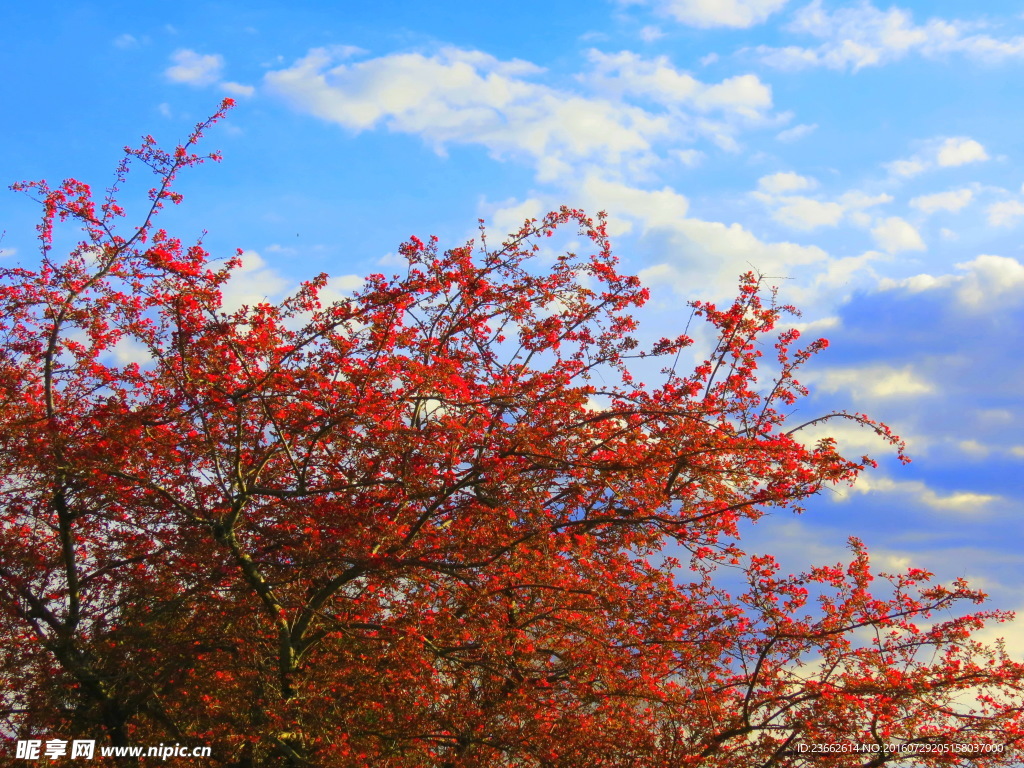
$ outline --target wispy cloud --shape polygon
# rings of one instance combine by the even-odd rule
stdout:
[[[749,49],[765,64],[783,69],[797,69],[816,67],[856,71],[864,68],[888,64],[914,54],[932,58],[954,54],[991,62],[1024,58],[1024,37],[998,38],[977,31],[981,25],[958,20],[930,19],[922,24],[916,24],[910,11],[894,6],[884,11],[865,1],[840,7],[832,11],[826,9],[821,0],[813,1],[798,11],[787,28],[789,32],[811,36],[823,41],[815,46],[759,46]]]
[[[898,481],[888,478],[864,474],[852,488],[852,493],[883,493],[907,496],[913,501],[926,507],[937,510],[963,514],[980,514],[986,512],[991,504],[999,500],[998,495],[968,491],[939,492],[921,481]]]
[[[812,124],[800,124],[784,130],[780,132],[776,135],[776,139],[782,142],[787,143],[795,142],[813,133],[819,127],[816,123]]]
[[[727,27],[736,28],[748,28],[765,21],[773,14],[779,11],[787,4],[788,0],[619,0],[625,5],[642,5],[651,7],[655,12],[686,25],[701,28]]]
[[[236,96],[251,96],[256,91],[253,86],[222,80],[225,63],[224,57],[219,54],[201,54],[189,49],[180,49],[171,55],[173,64],[165,69],[164,76],[172,82],[197,87],[217,85],[224,91]]]
[[[133,35],[126,33],[120,35],[114,39],[113,44],[116,47],[124,50],[140,47],[140,40]]]
[[[973,191],[968,187],[944,192],[928,194],[916,197],[910,200],[910,205],[926,214],[930,214],[940,211],[956,213],[968,205],[973,198]]]
[[[918,397],[935,391],[935,385],[925,379],[910,366],[905,366],[898,368],[882,364],[875,364],[866,366],[828,369],[821,373],[811,376],[816,386],[827,392],[843,390],[854,392],[859,396],[871,399]]]
[[[988,223],[994,226],[1008,227],[1013,226],[1024,216],[1024,203],[1018,200],[1006,200],[993,203],[986,210]]]
[[[936,168],[949,168],[988,160],[989,156],[984,146],[970,137],[960,136],[956,137],[937,138],[922,142],[922,149],[913,156],[888,163],[885,166],[894,177],[908,178]]]
[[[818,180],[791,172],[779,172],[759,178],[758,189],[751,195],[770,208],[774,220],[790,228],[805,231],[810,231],[821,227],[836,226],[849,215],[856,223],[858,215],[863,215],[864,210],[892,201],[892,197],[886,194],[868,195],[859,191],[850,191],[832,200],[792,193],[812,191],[818,186]]]
[[[737,135],[746,127],[771,123],[772,91],[754,75],[738,75],[716,83],[705,83],[673,67],[665,57],[649,59],[633,53],[606,54],[592,50],[588,55],[589,69],[577,77],[582,89],[559,88],[535,81],[545,70],[525,60],[502,60],[480,51],[444,47],[432,55],[403,53],[349,62],[350,53],[323,48],[314,49],[290,67],[267,73],[266,87],[298,109],[358,132],[384,125],[388,130],[419,135],[441,152],[448,144],[479,144],[498,159],[518,158],[534,165],[539,179],[547,181],[575,176],[589,163],[633,175],[702,136],[725,148],[735,148]]]
[[[171,54],[172,65],[165,70],[165,76],[172,82],[196,86],[207,86],[219,82],[224,65],[224,57],[218,54],[201,54],[189,49],[181,49]]]
[[[971,310],[995,310],[1006,304],[1024,305],[1024,264],[1013,258],[989,254],[983,254],[970,261],[957,264],[956,267],[960,274],[935,275],[924,273],[901,279],[884,278],[878,286],[883,290],[900,289],[915,293],[940,289],[951,290],[959,306]]]

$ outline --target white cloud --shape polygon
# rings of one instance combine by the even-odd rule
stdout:
[[[957,296],[960,303],[966,306],[979,309],[987,307],[991,308],[1007,300],[1019,304],[1024,297],[1024,265],[1015,259],[996,255],[980,255],[972,261],[955,265],[966,272],[958,284]]]
[[[949,493],[941,493],[929,487],[921,481],[895,481],[889,478],[862,475],[850,490],[857,493],[893,493],[910,496],[917,502],[934,509],[965,514],[984,512],[987,506],[1000,499],[998,495],[976,493],[968,491],[960,491]]]
[[[858,255],[830,259],[808,287],[794,289],[794,300],[805,306],[810,305],[824,297],[835,300],[855,289],[869,289],[877,283],[877,275],[872,264],[887,259],[886,255],[878,251],[868,250]]]
[[[653,42],[664,37],[664,32],[656,26],[649,25],[642,28],[639,34],[641,39],[645,42]]]
[[[926,250],[926,246],[917,230],[908,222],[899,217],[888,217],[871,230],[871,234],[879,247],[891,254],[907,251],[921,251]]]
[[[733,295],[737,275],[754,267],[766,274],[784,275],[801,266],[828,262],[828,253],[816,246],[805,246],[790,242],[765,242],[737,223],[729,224],[684,217],[667,232],[667,239],[662,251],[671,254],[671,259],[641,271],[639,275],[646,284],[667,284],[680,296],[692,296],[698,291],[704,297],[719,297]]]
[[[131,34],[126,33],[117,37],[113,42],[114,46],[121,49],[131,49],[139,46],[139,40]]]
[[[1002,642],[1008,655],[1017,662],[1024,661],[1024,622],[1020,621],[1024,614],[1024,604],[1014,609],[1016,619],[1007,623],[992,623],[972,633],[972,637],[988,646],[994,646],[998,640]],[[971,578],[972,586],[978,587],[977,578]],[[1017,584],[1013,584],[1008,588],[1014,592],[1018,589]],[[991,588],[986,588],[985,591],[991,593]]]
[[[110,350],[111,355],[117,364],[122,365],[128,365],[133,363],[144,366],[151,362],[153,358],[148,347],[147,347],[136,339],[127,336],[121,338]]]
[[[945,287],[955,282],[958,278],[952,275],[946,275],[938,277],[928,274],[919,274],[911,277],[897,279],[889,278],[882,278],[879,282],[879,290],[888,290],[901,289],[912,294],[919,293]]]
[[[222,290],[222,309],[226,312],[232,312],[244,305],[251,307],[280,297],[289,286],[289,281],[267,265],[257,251],[247,250],[241,254],[242,265],[231,273],[231,277],[225,284]]]
[[[699,164],[706,154],[698,150],[690,149],[684,150],[678,149],[676,150],[670,150],[668,154],[676,159],[684,165],[688,167],[693,167]]]
[[[994,203],[987,208],[987,216],[989,224],[995,226],[1012,226],[1016,224],[1018,219],[1024,215],[1024,203],[1016,200],[1009,200]]]
[[[680,23],[701,28],[725,27],[740,28],[747,28],[763,22],[770,16],[783,8],[789,0],[625,0],[629,4],[638,4],[653,5],[656,11],[673,18]]]
[[[1011,410],[1003,408],[983,408],[974,410],[979,422],[985,424],[1002,426],[1014,423],[1014,414]]]
[[[503,239],[507,235],[519,230],[527,219],[538,218],[544,214],[544,205],[538,198],[528,198],[520,202],[509,200],[502,204],[490,214],[489,228]]]
[[[891,202],[895,199],[890,195],[883,193],[875,195],[870,195],[858,190],[851,190],[840,196],[839,200],[846,209],[851,210],[862,210]]]
[[[969,187],[954,190],[915,197],[910,201],[910,205],[926,214],[930,214],[940,211],[957,212],[969,204],[973,197],[973,192]]]
[[[891,454],[893,446],[871,429],[849,421],[836,419],[809,426],[794,433],[794,438],[807,447],[812,447],[822,438],[833,438],[841,455],[852,457],[867,455],[877,457]],[[920,451],[925,440],[918,438],[912,438],[901,432],[901,437],[907,441],[908,447],[912,446],[915,453]]]
[[[752,232],[735,223],[727,225],[718,221],[702,221],[698,219],[686,219],[679,227],[692,243],[699,246],[702,251],[725,258],[731,257],[744,263],[764,264],[767,270],[784,265],[808,264],[826,259],[827,254],[816,246],[801,246],[794,243],[766,243],[756,238]]]
[[[886,166],[893,175],[903,177],[910,177],[921,173],[928,169],[929,163],[919,159],[905,159],[891,162]]]
[[[800,331],[802,335],[816,334],[820,332],[833,331],[843,327],[843,322],[841,317],[833,315],[820,318],[810,321],[793,321],[782,323],[778,326],[780,330],[795,328]]]
[[[367,130],[382,124],[392,131],[419,134],[441,151],[446,143],[474,143],[486,146],[496,158],[511,155],[525,157],[536,165],[539,176],[548,180],[570,173],[573,164],[588,160],[616,164],[652,160],[652,141],[671,135],[669,118],[606,99],[589,98],[534,83],[524,79],[543,70],[522,60],[502,61],[483,53],[448,47],[430,57],[419,54],[396,54],[350,64],[338,63],[338,56],[330,49],[316,48],[290,68],[267,73],[266,85],[297,108],[355,131]]]
[[[855,394],[875,399],[914,396],[931,393],[935,390],[934,385],[918,376],[909,365],[897,369],[884,365],[872,365],[863,367],[845,368],[832,368],[810,376],[820,388],[827,392],[846,390]]]
[[[455,134],[459,128],[465,129],[474,125],[482,129],[493,122],[492,110],[511,107],[524,97],[538,95],[543,89],[519,78],[542,72],[540,68],[522,61],[502,62],[482,53],[445,47],[438,55],[429,58],[420,54],[396,54],[351,64],[337,63],[351,56],[351,52],[317,47],[289,68],[268,73],[267,82],[295,104],[321,117],[358,131],[368,129],[388,118],[394,130],[412,130],[432,116],[436,119],[438,131]]]
[[[960,137],[960,138],[947,138],[938,149],[937,160],[939,166],[947,167],[988,160],[989,156],[983,146],[978,142],[972,139]]]
[[[816,124],[800,124],[780,132],[776,135],[776,139],[782,142],[787,143],[794,142],[814,132],[819,126]]]
[[[204,55],[188,49],[181,49],[172,54],[171,60],[175,63],[166,69],[164,75],[173,82],[196,86],[203,86],[215,84],[220,78],[224,63],[223,57],[218,54],[210,54]]]
[[[850,223],[861,228],[868,228],[873,222],[872,216],[866,212],[857,210],[858,211],[852,211],[848,214],[847,218]]]
[[[651,98],[662,104],[685,106],[702,113],[717,111],[736,114],[759,120],[772,106],[772,91],[756,75],[748,74],[731,77],[717,84],[707,84],[676,68],[663,56],[651,59],[626,51],[615,54],[606,54],[592,49],[587,55],[594,70],[584,78],[602,93],[618,96],[637,95]]]
[[[892,201],[891,196],[883,194],[872,196],[856,190],[844,193],[837,201],[826,201],[799,195],[787,195],[788,192],[809,190],[818,186],[815,179],[790,172],[781,172],[762,177],[758,181],[758,190],[752,195],[772,208],[772,216],[776,221],[795,229],[807,231],[824,226],[837,226],[848,214],[854,223],[860,223],[860,212],[864,209]]]
[[[816,179],[799,175],[794,172],[780,172],[762,177],[758,180],[758,189],[769,194],[776,194],[813,189],[819,184]]]
[[[1019,304],[1024,302],[1024,264],[1012,258],[986,254],[956,265],[963,274],[950,274],[938,276],[923,274],[897,280],[886,278],[879,282],[879,289],[884,290],[901,289],[913,293],[949,288],[953,290],[956,301],[963,308],[974,311],[990,311],[1007,304]]]
[[[704,87],[694,101],[695,108],[703,112],[715,110],[734,111],[744,116],[756,119],[763,117],[763,113],[772,107],[772,94],[771,87],[764,84],[755,74],[745,74],[731,77],[718,84]]]
[[[910,177],[936,167],[950,167],[988,160],[989,157],[984,147],[978,142],[968,137],[950,137],[943,139],[933,139],[923,142],[923,149],[912,157],[891,162],[885,166],[893,176]]]
[[[405,53],[349,62],[353,52],[317,47],[290,67],[266,74],[266,87],[301,110],[356,131],[385,127],[391,131],[418,134],[442,153],[449,144],[481,144],[497,159],[518,158],[533,164],[541,181],[577,179],[590,165],[613,169],[625,175],[642,175],[665,157],[661,144],[671,150],[704,135],[725,148],[737,148],[736,134],[744,127],[770,122],[771,90],[754,75],[738,75],[710,85],[674,68],[664,56],[650,60],[632,53],[606,54],[592,50],[588,55],[589,70],[577,78],[584,91],[553,87],[530,80],[544,70],[524,60],[500,60],[483,52],[446,47],[431,55]]]
[[[920,25],[915,24],[909,11],[896,7],[884,11],[867,2],[840,7],[830,12],[824,8],[821,0],[813,1],[798,11],[788,28],[791,32],[813,36],[822,41],[819,45],[810,47],[792,46],[781,47],[759,46],[753,50],[765,64],[785,69],[797,69],[814,66],[856,71],[866,67],[879,66],[900,60],[914,53],[930,58],[960,54],[979,60],[991,62],[1024,57],[1024,37],[997,39],[984,34],[972,34],[977,24],[933,18]]]
[[[225,91],[233,95],[247,97],[252,96],[256,89],[252,86],[229,81],[221,83],[221,88]]]
[[[330,277],[326,286],[321,290],[320,299],[323,304],[331,303],[351,298],[352,294],[362,288],[365,283],[365,277],[355,274],[342,275]]]
[[[667,186],[657,189],[643,189],[591,172],[581,181],[575,192],[584,210],[609,210],[608,230],[613,237],[628,233],[638,236],[640,245],[654,255],[654,265],[640,272],[640,276],[647,284],[668,287],[680,296],[724,297],[734,295],[737,275],[754,267],[767,274],[785,274],[802,266],[827,262],[828,254],[820,248],[788,242],[765,242],[737,223],[729,224],[690,217],[688,198]]]
[[[580,190],[589,210],[607,210],[612,214],[609,220],[609,231],[613,234],[623,234],[633,229],[633,224],[628,219],[638,222],[643,232],[663,228],[678,228],[685,219],[689,206],[687,198],[667,186],[659,190],[644,190],[615,181],[610,181],[592,174],[583,179]]]
[[[845,210],[843,206],[835,202],[824,202],[805,197],[797,197],[781,198],[781,205],[775,209],[772,215],[775,220],[794,229],[809,231],[824,226],[835,226],[842,220]]]
[[[990,448],[973,439],[962,440],[957,442],[957,447],[962,451],[967,454],[977,458],[985,458],[990,452]]]

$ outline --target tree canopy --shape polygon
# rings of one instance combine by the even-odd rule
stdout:
[[[530,222],[495,246],[485,238],[448,250],[413,237],[401,247],[404,275],[371,275],[351,298],[325,302],[326,275],[314,277],[281,302],[225,310],[221,293],[240,259],[214,262],[200,244],[187,246],[155,225],[179,171],[203,162],[194,145],[223,109],[177,148],[165,152],[150,138],[127,154],[112,188],[98,200],[83,182],[16,184],[43,204],[38,266],[0,269],[0,634],[4,731],[18,738],[97,738],[109,744],[209,743],[214,764],[240,766],[599,766],[1010,765],[1020,756],[1022,665],[971,637],[984,623],[1005,621],[1009,613],[962,608],[985,598],[962,581],[939,587],[924,570],[875,575],[863,544],[852,539],[850,561],[786,576],[771,556],[750,556],[740,548],[740,524],[774,509],[793,509],[831,485],[852,483],[871,460],[841,456],[833,439],[806,445],[786,413],[807,392],[796,376],[825,340],[802,346],[774,292],[757,273],[742,275],[735,302],[691,305],[715,339],[707,358],[688,373],[678,370],[686,334],[642,347],[631,315],[648,297],[638,278],[620,274],[601,218],[566,207]],[[128,228],[116,198],[133,161],[150,167],[156,179],[143,220]],[[548,254],[545,238],[564,226],[579,230],[580,253]],[[67,255],[54,253],[53,230],[64,220],[82,229],[82,242]],[[903,457],[900,439],[861,413],[832,412],[883,435]],[[746,587],[727,591],[718,575],[740,573]],[[144,349],[136,363],[116,353]],[[653,384],[638,369],[663,371]]]

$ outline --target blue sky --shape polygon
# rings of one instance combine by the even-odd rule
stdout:
[[[739,273],[752,266],[781,280],[782,298],[803,308],[806,331],[833,342],[805,378],[815,391],[796,418],[839,408],[868,412],[907,438],[914,463],[903,468],[865,433],[839,424],[831,430],[852,453],[874,450],[882,464],[856,488],[822,496],[799,518],[778,516],[751,530],[750,548],[777,552],[788,570],[842,559],[847,535],[863,537],[881,568],[926,567],[946,579],[967,575],[1001,607],[1023,610],[1024,470],[1024,261],[1024,4],[989,0],[981,14],[949,0],[888,5],[832,0],[619,0],[498,3],[316,2],[92,2],[7,3],[0,13],[0,101],[6,110],[0,166],[5,181],[74,176],[102,188],[109,181],[121,147],[148,133],[171,145],[230,95],[239,105],[206,141],[225,158],[181,179],[186,201],[164,224],[184,240],[201,235],[215,256],[245,249],[245,267],[231,288],[233,301],[278,297],[301,279],[327,270],[337,291],[352,289],[361,274],[392,269],[397,245],[410,235],[437,235],[449,246],[473,237],[479,216],[500,234],[560,203],[609,212],[617,254],[652,287],[652,300],[641,319],[651,337],[681,333],[688,298],[726,299]],[[0,261],[33,261],[36,208],[23,196],[0,194]],[[1024,657],[1024,623],[997,631]]]

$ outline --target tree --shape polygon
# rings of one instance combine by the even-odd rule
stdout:
[[[961,614],[958,605],[985,597],[962,582],[936,587],[922,570],[884,576],[877,595],[864,546],[853,539],[851,562],[784,577],[771,556],[747,556],[739,547],[739,524],[773,509],[792,509],[834,483],[851,483],[871,460],[843,458],[829,438],[806,447],[783,411],[806,393],[795,374],[826,341],[799,348],[797,331],[775,329],[787,312],[760,276],[746,273],[730,306],[692,305],[718,338],[711,355],[686,376],[671,363],[692,342],[685,334],[640,350],[629,313],[648,298],[637,278],[620,275],[601,219],[565,207],[525,225],[496,248],[485,239],[446,251],[413,237],[400,249],[409,266],[404,276],[371,275],[349,300],[321,302],[326,276],[314,277],[284,301],[224,311],[220,293],[239,260],[215,264],[199,244],[187,247],[154,224],[180,170],[202,163],[193,146],[228,104],[168,153],[149,138],[125,156],[114,185],[98,203],[83,182],[16,184],[43,204],[40,265],[0,272],[0,461],[3,469],[0,575],[4,729],[17,737],[103,738],[108,744],[209,743],[218,764],[242,766],[590,766],[1007,765],[1020,757],[1022,665],[971,638],[984,622],[1010,618],[998,610]],[[122,234],[117,196],[132,160],[150,167],[157,179],[142,223]],[[538,242],[569,224],[578,227],[588,252],[544,259]],[[82,229],[84,239],[62,260],[53,255],[53,227],[67,219]],[[748,587],[733,596],[717,580],[721,568],[741,569]],[[631,374],[640,360],[666,365],[658,384],[642,383]],[[862,414],[834,412],[886,437],[903,456],[899,438]],[[774,343],[774,376],[759,382],[759,357]],[[145,363],[118,362],[125,344],[146,350]]]

